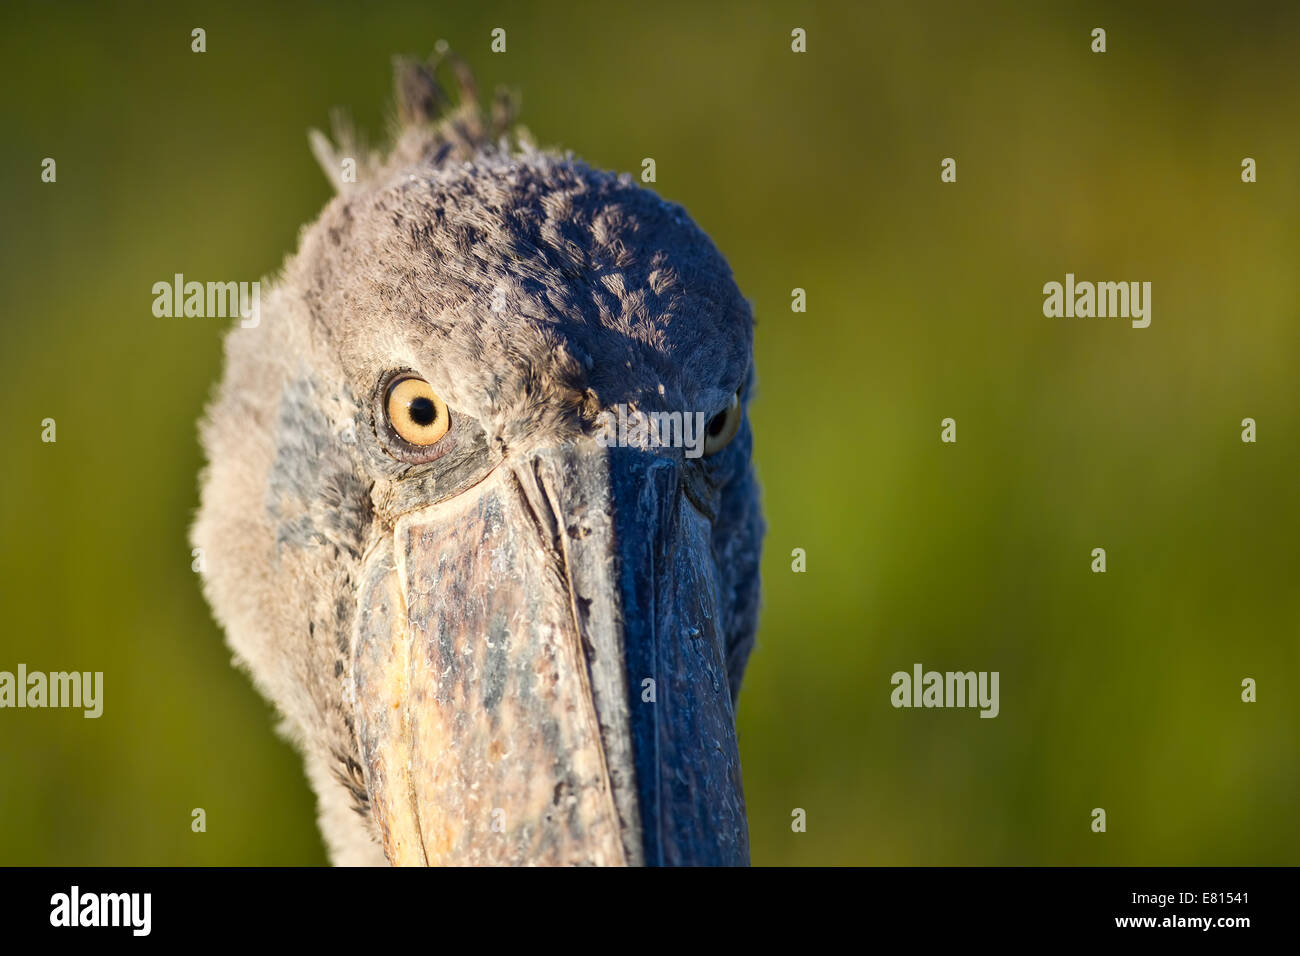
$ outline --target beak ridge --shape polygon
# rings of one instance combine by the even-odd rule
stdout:
[[[631,449],[608,449],[588,439],[536,451],[499,467],[479,485],[448,501],[405,515],[367,562],[353,650],[355,728],[374,814],[390,861],[401,864],[581,864],[744,863],[748,852],[734,730],[707,520],[682,500],[680,463]]]

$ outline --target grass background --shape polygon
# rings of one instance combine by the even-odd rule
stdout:
[[[444,37],[474,65],[484,92],[505,83],[522,93],[522,120],[541,142],[568,147],[597,166],[634,172],[654,156],[660,194],[685,205],[728,257],[758,316],[756,454],[768,512],[764,617],[738,715],[755,864],[1275,864],[1300,862],[1297,531],[1300,208],[1300,9],[1292,4],[1120,3],[423,4],[5,4],[0,22],[5,117],[0,159],[0,441],[0,669],[105,671],[105,713],[0,710],[0,864],[281,864],[325,862],[298,756],[272,733],[272,714],[230,660],[198,590],[185,533],[198,499],[196,420],[219,371],[221,321],[153,318],[151,284],[173,276],[248,280],[273,272],[329,196],[304,137],[340,105],[377,138],[383,132],[392,53],[426,53]],[[1002,715],[891,709],[889,676],[919,661],[935,669],[999,670]],[[1070,271],[1082,279],[1152,281],[1152,324],[1044,318],[1041,285]],[[940,419],[957,419],[958,444],[939,443]],[[1108,573],[1089,573],[1092,547],[1108,549]],[[957,159],[958,183],[939,183],[940,159]],[[509,52],[490,54],[489,32],[505,27]],[[1258,184],[1240,182],[1242,157],[1258,160]],[[1090,832],[1091,808],[1107,809],[1108,833]],[[1239,701],[1242,678],[1258,680],[1258,703]],[[794,26],[808,30],[808,53],[789,51]],[[808,313],[789,311],[794,286],[808,290]],[[58,420],[58,444],[39,441],[44,417]],[[1258,420],[1258,444],[1239,441],[1245,416]],[[190,832],[191,808],[207,809],[207,833]],[[1108,30],[1108,52],[1089,52],[1095,26]],[[194,26],[207,29],[207,53],[189,51]],[[45,156],[57,159],[57,184],[39,181]],[[807,833],[790,832],[793,808],[807,810]],[[791,573],[794,547],[807,549],[807,573]]]

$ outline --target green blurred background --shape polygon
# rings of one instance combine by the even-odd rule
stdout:
[[[1275,864],[1300,862],[1297,531],[1300,208],[1300,13],[1294,4],[802,4],[420,4],[5,5],[0,30],[4,90],[0,363],[3,433],[0,669],[105,671],[105,713],[96,721],[72,711],[0,710],[0,864],[294,864],[326,861],[298,756],[273,733],[273,715],[230,659],[196,584],[186,535],[198,498],[196,420],[219,373],[222,320],[153,318],[151,284],[173,276],[247,280],[273,272],[330,195],[304,135],[342,105],[376,141],[384,133],[392,53],[426,53],[444,37],[474,65],[484,92],[504,83],[522,93],[522,119],[539,141],[571,149],[597,166],[634,172],[654,156],[660,195],[683,203],[727,255],[758,316],[756,454],[770,525],[764,564],[765,612],[738,713],[755,864]],[[889,676],[912,666],[1001,672],[1001,715],[891,708]],[[1071,271],[1081,279],[1152,281],[1153,324],[1044,318],[1041,286]],[[959,443],[940,444],[939,421],[956,418]],[[940,184],[940,159],[957,159],[958,183]],[[1091,548],[1107,548],[1108,573],[1090,573]],[[490,54],[489,32],[505,27],[509,52]],[[1258,184],[1240,182],[1242,157],[1258,160]],[[1094,26],[1108,29],[1108,53],[1089,52]],[[40,442],[42,418],[58,420],[58,444]],[[1108,833],[1090,832],[1092,807],[1108,810]],[[807,29],[808,53],[790,52],[791,28]],[[1258,703],[1240,702],[1242,678],[1258,680]],[[808,290],[808,313],[790,312],[793,287]],[[43,157],[57,159],[57,184],[39,181]],[[207,833],[190,832],[191,808],[207,809]],[[1258,420],[1258,444],[1239,440],[1245,416]],[[207,53],[189,52],[194,26],[207,29]],[[807,549],[807,573],[791,573],[794,547]],[[791,832],[792,809],[807,810],[807,833]]]

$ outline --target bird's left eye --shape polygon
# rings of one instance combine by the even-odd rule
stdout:
[[[739,392],[732,395],[728,407],[714,416],[705,427],[704,456],[708,457],[720,451],[729,444],[738,432],[742,415],[739,399]]]
[[[422,447],[433,445],[446,435],[450,427],[450,419],[447,406],[426,381],[412,376],[395,380],[388,388],[385,404],[385,413],[392,428],[399,438],[412,445]]]

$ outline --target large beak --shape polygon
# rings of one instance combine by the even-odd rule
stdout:
[[[354,647],[354,708],[371,807],[389,859],[393,864],[747,864],[748,838],[709,520],[683,493],[683,460],[637,449],[607,448],[585,439],[502,463],[484,481],[453,499],[404,516],[367,561]]]

